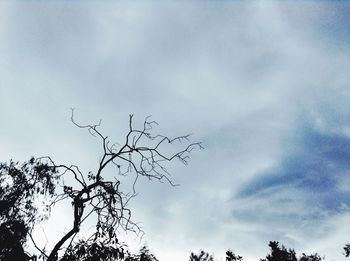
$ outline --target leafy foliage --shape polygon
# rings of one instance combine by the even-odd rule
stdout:
[[[320,261],[324,260],[324,257],[322,257],[318,254],[317,253],[309,255],[307,255],[303,253],[301,257],[300,256],[299,261]]]
[[[282,245],[281,247],[278,242],[274,241],[270,241],[269,246],[271,249],[271,254],[268,254],[265,259],[261,259],[261,261],[297,261],[297,259],[295,251],[292,249],[287,249]]]
[[[150,251],[146,246],[144,246],[140,249],[139,254],[135,255],[128,255],[125,260],[126,261],[159,261]]]
[[[70,246],[66,251],[64,255],[59,261],[73,261],[77,260],[84,261],[95,261],[124,260],[125,254],[123,247],[117,244],[108,243],[99,241],[97,242],[93,240],[87,241],[80,240],[75,244]]]
[[[214,260],[213,256],[206,252],[202,250],[201,250],[199,254],[197,254],[191,253],[190,257],[190,261],[214,261]]]
[[[350,244],[346,244],[344,248],[343,248],[345,252],[344,253],[345,257],[349,257],[350,255]]]
[[[280,247],[279,242],[274,241],[270,241],[269,245],[271,249],[271,253],[267,255],[265,259],[261,259],[261,261],[319,261],[324,260],[324,257],[322,257],[318,254],[317,253],[309,255],[305,255],[307,254],[303,253],[299,260],[296,256],[294,249],[288,249],[282,245]]]
[[[23,248],[23,244],[24,244],[26,240],[26,236],[28,229],[25,224],[21,221],[7,221],[0,224],[0,260],[26,260],[30,258],[25,252]]]
[[[25,253],[24,248],[28,235],[36,224],[44,220],[48,217],[50,199],[55,195],[55,190],[58,178],[56,169],[41,161],[31,158],[29,161],[22,164],[12,161],[0,164],[0,260],[27,260],[31,257]],[[43,208],[39,207],[42,203],[45,207]],[[39,199],[43,200],[39,206]]]
[[[226,261],[243,261],[243,257],[238,255],[235,255],[231,250],[227,250],[229,251],[226,251]]]
[[[275,241],[269,241],[269,245],[271,253],[267,255],[264,259],[260,259],[260,261],[321,261],[325,259],[316,253],[307,256],[304,252],[298,259],[295,252],[293,249],[288,249],[284,246],[279,244],[279,242]],[[203,250],[198,254],[191,253],[190,257],[190,261],[214,261],[214,257]],[[243,257],[239,255],[236,255],[232,250],[226,250],[226,261],[243,261]]]
[[[44,199],[51,198],[55,195],[55,190],[58,177],[56,168],[33,158],[21,165],[17,162],[11,161],[8,163],[0,163],[0,221],[13,220],[23,220],[27,223],[31,223],[39,221],[43,221],[47,217],[47,213],[49,209],[47,204],[45,209],[41,209],[43,213],[39,213],[38,198]]]

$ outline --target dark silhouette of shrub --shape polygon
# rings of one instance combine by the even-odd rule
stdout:
[[[260,259],[260,261],[321,261],[325,259],[316,253],[307,256],[304,252],[298,259],[294,250],[295,249],[288,249],[284,246],[279,244],[279,242],[275,241],[269,241],[269,245],[271,253],[267,255],[264,259]],[[214,261],[213,256],[202,250],[197,254],[191,253],[190,257],[190,261]],[[243,261],[243,257],[235,254],[230,250],[226,250],[226,261]]]
[[[243,259],[243,257],[238,255],[235,255],[231,250],[227,250],[229,251],[226,251],[226,261],[242,261]]]
[[[345,257],[349,257],[350,255],[350,244],[346,244],[343,249],[344,249],[345,252],[344,253]]]
[[[125,261],[159,261],[150,251],[146,246],[144,246],[139,250],[139,254],[136,255],[132,255],[128,254],[128,255],[125,259]]]
[[[295,251],[292,249],[287,249],[282,245],[281,247],[278,242],[274,241],[270,241],[269,246],[271,250],[271,253],[267,255],[265,259],[259,259],[262,261],[297,261],[297,259]]]
[[[190,256],[190,261],[214,261],[214,260],[213,256],[206,252],[202,250],[199,252],[201,253],[195,254],[192,252]]]
[[[319,261],[324,260],[324,257],[322,257],[318,254],[317,253],[309,255],[307,255],[303,253],[301,257],[300,256],[299,261]]]

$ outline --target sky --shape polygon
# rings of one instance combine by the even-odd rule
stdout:
[[[116,141],[121,141],[127,131],[129,114],[135,114],[135,124],[141,124],[146,116],[151,115],[159,124],[156,131],[172,136],[192,133],[191,140],[202,142],[204,149],[193,153],[187,167],[175,161],[170,166],[173,181],[181,185],[176,187],[140,179],[137,185],[138,195],[131,204],[135,221],[141,222],[145,234],[141,241],[133,235],[127,235],[128,243],[136,248],[145,243],[163,261],[187,260],[191,251],[205,250],[224,261],[224,252],[229,248],[251,261],[267,256],[269,240],[277,240],[298,252],[325,254],[327,260],[345,260],[341,249],[350,239],[350,133],[350,2],[343,1],[40,1],[0,1],[0,158],[2,162],[11,159],[23,161],[32,156],[50,155],[56,162],[79,165],[86,172],[95,168],[101,153],[98,141],[70,122],[70,108],[74,107],[77,122],[94,123],[102,119],[101,130]],[[64,225],[70,222],[70,209],[62,209],[53,213],[45,237],[51,238],[65,230]]]

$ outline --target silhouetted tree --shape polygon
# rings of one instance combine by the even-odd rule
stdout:
[[[150,251],[146,246],[144,246],[139,250],[139,254],[136,255],[132,255],[128,254],[128,255],[125,259],[125,261],[159,261]]]
[[[287,249],[282,245],[283,246],[279,246],[279,243],[275,241],[270,241],[269,246],[271,249],[271,253],[267,255],[265,259],[260,259],[260,261],[297,261],[297,259],[295,251],[292,249]]]
[[[135,185],[138,178],[143,177],[152,180],[166,181],[173,185],[166,167],[166,163],[177,159],[186,164],[191,151],[196,148],[201,148],[201,143],[189,143],[189,135],[179,136],[172,139],[165,136],[151,133],[153,128],[157,123],[146,118],[141,128],[134,128],[132,114],[129,119],[129,129],[122,144],[112,143],[107,136],[102,134],[99,129],[100,124],[90,125],[79,125],[74,119],[72,110],[71,120],[77,127],[87,130],[101,141],[102,153],[95,172],[83,173],[77,165],[56,164],[51,157],[33,158],[21,165],[12,161],[0,165],[0,228],[5,232],[1,234],[0,240],[5,240],[4,235],[11,236],[17,243],[9,247],[5,244],[0,244],[0,253],[4,258],[14,253],[26,255],[24,249],[25,242],[30,239],[42,257],[48,261],[65,260],[117,260],[125,258],[123,246],[119,244],[117,237],[118,229],[142,233],[141,229],[131,218],[131,211],[127,206],[128,202],[136,195]],[[42,222],[50,216],[50,210],[56,203],[68,201],[73,206],[72,221],[72,226],[54,245],[49,251],[37,245],[31,233],[38,222]],[[93,217],[95,221],[95,231],[86,239],[77,237],[85,220]],[[134,174],[132,193],[128,193],[120,190],[120,181],[117,175],[124,176]],[[149,254],[144,248],[144,252],[140,252],[140,261],[156,260],[154,256]],[[168,146],[176,143],[188,142],[182,149],[171,152]],[[117,174],[112,177],[106,175],[106,169],[114,166]],[[1,260],[18,260],[1,258]],[[22,260],[31,256],[27,255]]]
[[[212,261],[214,260],[213,256],[206,252],[202,250],[201,250],[199,254],[197,254],[191,253],[189,261]]]
[[[40,208],[37,207],[36,202],[39,199],[52,199],[55,193],[56,181],[58,178],[56,168],[52,167],[45,163],[31,158],[29,161],[22,164],[12,161],[0,164],[0,260],[24,260],[35,259],[35,256],[30,256],[25,254],[24,247],[28,234],[30,235],[35,225],[47,218],[48,210],[48,206],[44,204],[44,206]]]
[[[324,257],[322,257],[318,254],[317,253],[309,255],[307,255],[303,253],[301,257],[300,256],[299,261],[320,261],[324,260]]]
[[[345,252],[344,253],[345,257],[349,257],[350,255],[350,244],[346,244],[344,248],[343,248]]]
[[[22,221],[17,221],[6,221],[0,225],[0,260],[28,260],[31,258],[25,252],[23,246],[25,242],[25,237],[28,229]]]
[[[92,240],[88,241],[84,240],[80,240],[69,247],[65,252],[64,256],[59,260],[64,261],[84,260],[89,261],[89,260],[94,261],[117,260],[124,260],[125,256],[125,251],[123,247],[115,243],[110,244],[112,243]]]
[[[235,255],[231,250],[227,250],[229,251],[226,251],[226,261],[242,261],[243,259],[243,257],[238,255]]]
[[[316,254],[306,255],[304,252],[299,259],[296,256],[296,252],[292,249],[288,249],[282,245],[280,247],[279,242],[274,241],[270,241],[269,246],[271,249],[271,253],[267,255],[265,259],[260,259],[260,261],[321,261],[325,259],[325,257],[321,257],[319,254],[315,253]],[[190,257],[190,261],[212,261],[215,259],[210,255],[206,252],[202,250],[199,254],[191,253]],[[226,261],[243,261],[243,257],[235,254],[230,250],[226,250]]]
[[[303,253],[299,260],[296,256],[294,249],[287,249],[285,246],[281,245],[280,247],[279,242],[274,241],[270,241],[269,246],[271,249],[271,253],[267,255],[265,259],[259,259],[262,261],[314,261],[320,261],[324,260],[324,257],[322,257],[318,254],[317,253],[309,255],[305,255],[307,254]]]

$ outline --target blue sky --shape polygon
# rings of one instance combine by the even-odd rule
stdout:
[[[141,180],[138,186],[139,195],[132,204],[135,219],[142,222],[146,234],[143,240],[161,260],[186,260],[190,252],[203,248],[220,258],[228,247],[250,260],[257,260],[268,252],[268,240],[278,240],[300,252],[318,251],[329,259],[342,260],[342,247],[349,239],[350,160],[350,88],[350,18],[350,4],[346,1],[178,1],[171,2],[141,1],[128,2],[124,1],[53,1],[1,1],[0,6],[0,114],[2,121],[0,132],[0,156],[3,161],[13,158],[23,161],[31,156],[51,155],[57,162],[77,164],[86,171],[95,169],[100,151],[96,140],[70,124],[70,108],[75,106],[78,119],[83,122],[95,122],[103,118],[103,131],[118,142],[127,129],[128,114],[134,113],[139,123],[149,114],[160,123],[159,131],[171,135],[193,133],[193,139],[202,141],[206,150],[194,153],[188,167],[177,164],[171,166],[174,182],[182,184],[177,188]],[[47,225],[53,232],[46,236],[51,240],[64,229],[64,224],[69,221],[70,210],[62,208],[56,214],[56,220]],[[139,240],[127,235],[130,245],[138,246]],[[45,236],[39,231],[43,245]]]

